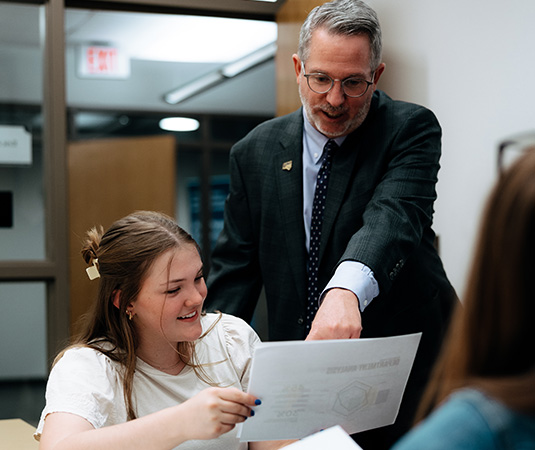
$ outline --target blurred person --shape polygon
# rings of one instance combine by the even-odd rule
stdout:
[[[383,72],[381,28],[375,11],[360,0],[335,0],[313,9],[302,26],[298,50],[293,59],[302,108],[290,114],[261,124],[233,147],[230,156],[230,192],[225,205],[224,227],[213,252],[208,284],[207,310],[219,310],[251,321],[262,287],[266,290],[269,340],[369,338],[424,332],[395,426],[358,434],[357,441],[364,448],[389,448],[412,424],[421,393],[440,348],[456,295],[446,275],[435,245],[436,238],[432,225],[441,147],[441,128],[434,114],[422,106],[394,100],[378,89],[377,84]]]
[[[535,449],[535,361],[533,325],[535,314],[535,286],[533,279],[535,270],[535,147],[530,147],[513,165],[502,174],[490,195],[482,219],[481,227],[463,304],[456,311],[445,345],[423,399],[418,416],[420,423],[394,446],[394,450],[483,449]]]
[[[50,373],[46,391],[46,403],[35,436],[40,442],[40,449],[173,449],[255,449],[278,448],[283,443],[239,443],[234,427],[252,415],[252,408],[259,400],[246,392],[253,349],[260,339],[243,320],[228,315],[202,314],[203,304],[207,292],[199,250],[195,241],[170,218],[160,213],[140,211],[117,221],[105,232],[97,227],[89,231],[81,253],[89,265],[88,276],[100,281],[98,297],[87,317],[85,326],[75,343],[59,354]]]

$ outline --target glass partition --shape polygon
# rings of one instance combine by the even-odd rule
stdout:
[[[0,260],[41,260],[45,258],[45,236],[42,147],[42,107],[43,53],[40,38],[40,17],[43,12],[41,6],[6,3],[0,3],[0,201]]]
[[[46,286],[44,282],[5,282],[0,284],[0,361],[0,381],[19,379],[42,379],[46,377],[48,372],[47,343],[44,317],[46,317]]]

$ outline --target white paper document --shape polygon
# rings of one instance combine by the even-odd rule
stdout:
[[[292,341],[260,343],[257,347],[254,354],[248,391],[262,400],[262,404],[255,408],[255,415],[241,424],[238,434],[241,441],[256,441],[286,439],[300,439],[324,429],[339,425],[349,434],[392,424],[397,416],[402,397],[422,333],[384,338],[315,341]]]

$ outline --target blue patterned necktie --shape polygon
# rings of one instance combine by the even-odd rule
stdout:
[[[328,180],[331,168],[333,155],[338,146],[334,140],[328,140],[323,149],[324,159],[317,176],[315,192],[313,201],[310,231],[309,256],[307,268],[308,276],[308,296],[306,320],[306,325],[308,331],[318,309],[318,300],[320,293],[318,283],[319,254],[321,233],[323,217],[325,206]]]

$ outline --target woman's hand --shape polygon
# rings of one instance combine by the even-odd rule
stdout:
[[[255,405],[256,398],[252,395],[245,393],[235,388],[214,388],[205,389],[178,407],[187,410],[186,421],[180,424],[188,435],[187,439],[198,439],[203,440],[216,438],[222,434],[226,433],[233,429],[237,423],[244,422],[247,418],[251,416],[251,407]]]
[[[152,448],[156,449],[173,448],[186,441],[194,439],[205,440],[216,438],[233,429],[236,424],[244,421],[251,416],[251,407],[255,405],[256,397],[234,388],[207,388],[182,404],[164,409],[149,415],[124,423],[97,429],[80,416],[68,413],[52,413],[47,416],[40,444],[40,450],[62,450],[108,448],[134,450]]]

